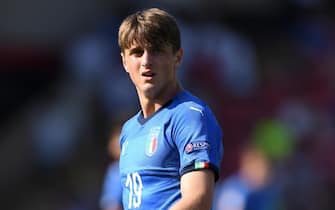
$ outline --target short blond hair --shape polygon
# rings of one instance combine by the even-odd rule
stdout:
[[[181,46],[180,32],[175,18],[171,15],[165,11],[157,8],[149,8],[151,9],[142,10],[130,15],[124,19],[120,26],[118,36],[118,43],[122,53],[125,49],[129,49],[133,43],[145,48],[152,50],[159,50],[166,46],[171,46],[173,51],[174,52],[178,51]]]

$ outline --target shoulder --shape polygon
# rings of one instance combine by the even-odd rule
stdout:
[[[137,125],[138,127],[138,117],[140,113],[139,111],[138,113],[133,116],[124,123],[121,130],[120,137],[121,141],[125,136],[127,136],[129,132],[131,132]]]
[[[207,117],[212,114],[211,110],[205,102],[194,95],[187,91],[183,91],[177,95],[173,104],[172,103],[173,109],[174,117],[179,118],[190,118],[188,117],[197,118],[202,118]]]
[[[175,105],[171,107],[171,121],[173,126],[175,127],[176,131],[180,131],[180,130],[188,132],[191,130],[205,131],[205,130],[213,132],[217,135],[217,131],[221,132],[221,128],[214,114],[208,105],[202,100],[188,92],[184,91],[183,90],[182,94],[178,94],[174,102]]]
[[[125,122],[122,127],[122,131],[129,129],[131,129],[138,123],[138,119],[137,121],[139,114],[140,116],[141,111],[140,111],[134,115],[126,121]]]

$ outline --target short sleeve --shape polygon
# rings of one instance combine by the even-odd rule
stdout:
[[[180,156],[180,174],[182,175],[188,172],[208,168],[212,169],[214,171],[216,180],[219,178],[219,171],[223,153],[222,137],[222,133],[221,129],[212,113],[207,109],[201,106],[190,106],[179,113],[175,123],[174,136],[174,140]]]
[[[114,163],[110,165],[106,174],[103,186],[103,191],[100,200],[100,208],[105,209],[113,207],[117,207],[122,206],[122,202],[121,199],[122,193],[120,180],[119,173],[119,166],[118,162],[114,162]]]

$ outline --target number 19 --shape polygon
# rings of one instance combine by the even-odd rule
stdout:
[[[128,172],[125,186],[129,188],[129,195],[128,208],[130,209],[134,207],[134,208],[138,208],[141,204],[142,189],[143,187],[141,178],[137,171],[133,173],[129,174]]]

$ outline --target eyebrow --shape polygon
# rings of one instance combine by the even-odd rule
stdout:
[[[129,54],[140,51],[141,51],[145,50],[142,48],[144,47],[138,46],[130,48],[129,49]]]

